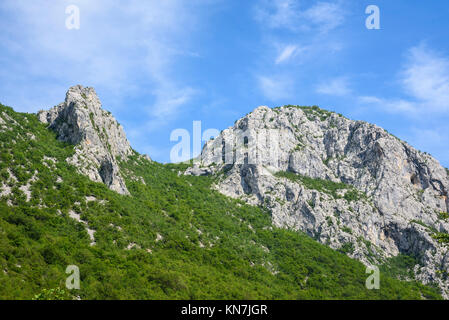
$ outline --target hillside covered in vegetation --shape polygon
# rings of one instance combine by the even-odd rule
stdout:
[[[0,107],[0,299],[67,298],[94,299],[441,299],[437,289],[420,284],[409,277],[410,257],[399,257],[381,268],[380,290],[369,290],[364,286],[367,276],[364,265],[340,252],[331,249],[300,232],[272,226],[270,212],[260,207],[250,206],[239,200],[228,198],[210,188],[214,177],[183,176],[186,166],[170,164],[164,165],[151,161],[135,152],[125,161],[117,159],[130,195],[114,192],[101,183],[90,180],[65,160],[75,152],[73,145],[58,141],[54,132],[38,121],[37,115],[17,113],[7,106]],[[79,266],[81,277],[80,290],[69,291],[64,286],[68,275],[64,272],[69,264]],[[407,277],[411,281],[399,281],[397,277]]]

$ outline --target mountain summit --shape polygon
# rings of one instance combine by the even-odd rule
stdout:
[[[189,169],[186,173],[204,173],[212,171],[218,178],[215,188],[225,195],[268,208],[271,212],[273,225],[303,231],[319,241],[362,261],[367,265],[382,263],[386,259],[403,253],[415,257],[421,265],[415,267],[416,277],[426,283],[436,282],[448,293],[449,287],[444,275],[449,266],[449,255],[447,245],[449,241],[449,173],[438,161],[428,154],[419,151],[375,125],[362,121],[349,120],[341,115],[314,107],[285,106],[273,109],[262,106],[236,122],[234,126],[222,131],[219,137],[206,143],[198,160],[195,170]]]
[[[41,122],[46,123],[56,132],[60,140],[76,145],[76,152],[74,156],[67,160],[93,181],[104,183],[111,189],[121,194],[129,194],[118,166],[118,160],[124,160],[133,153],[122,126],[116,120],[111,113],[102,109],[101,103],[94,89],[78,85],[71,87],[68,91],[64,102],[47,111],[38,111],[38,117]]]

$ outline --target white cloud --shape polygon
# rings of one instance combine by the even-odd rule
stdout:
[[[306,10],[303,15],[310,21],[318,27],[322,31],[329,31],[336,28],[342,24],[344,20],[344,12],[342,8],[339,3],[322,2],[318,2],[313,6]]]
[[[361,96],[359,97],[358,98],[359,102],[371,104],[378,104],[382,103],[383,100],[377,97],[373,96]]]
[[[417,106],[416,102],[409,101],[402,99],[386,99],[373,96],[361,96],[356,98],[360,103],[364,104],[373,105],[387,112],[392,113],[396,113],[400,112],[410,116],[411,115],[416,116]]]
[[[421,45],[421,46],[410,49],[408,56],[408,62],[405,69],[402,74],[402,80],[404,88],[411,96],[425,105],[427,110],[438,111],[449,111],[449,59],[434,52]]]
[[[317,30],[321,32],[326,32],[336,28],[342,24],[345,16],[345,12],[340,2],[328,2],[320,1],[307,8],[302,8],[299,0],[278,0],[270,1],[266,0],[255,7],[255,18],[264,25],[271,28],[285,28],[294,31],[304,31]]]
[[[321,83],[316,89],[317,93],[329,95],[342,96],[347,95],[351,93],[351,89],[349,87],[349,82],[347,78],[345,77],[338,77],[340,78],[335,78],[325,82]]]
[[[271,28],[283,28],[294,29],[297,22],[298,14],[298,6],[296,0],[280,0],[268,1],[264,0],[255,7],[255,17],[258,21],[267,26]]]
[[[275,64],[279,64],[286,61],[291,58],[298,53],[298,47],[295,45],[287,45],[280,53],[276,59],[275,62]]]
[[[171,120],[178,117],[181,110],[181,107],[191,100],[198,91],[190,87],[179,88],[166,86],[168,87],[160,88],[154,92],[156,100],[152,107],[150,113],[151,117],[150,119],[141,130],[144,133],[152,132],[159,129]]]
[[[424,115],[448,113],[449,109],[449,58],[435,52],[422,45],[412,48],[407,52],[406,61],[402,70],[399,74],[399,82],[404,94],[410,98],[388,98],[369,96],[359,97],[359,101],[364,103],[376,105],[389,112],[395,113],[399,112],[409,116],[418,117]]]
[[[256,79],[258,80],[259,87],[264,96],[270,100],[275,101],[280,99],[287,98],[291,95],[292,88],[292,84],[291,80],[285,77],[274,77],[260,76]]]
[[[159,114],[174,115],[190,98],[192,89],[190,83],[182,83],[176,80],[176,62],[179,55],[192,56],[186,36],[194,31],[199,20],[197,16],[200,0],[187,2],[180,0],[148,1],[131,0],[126,2],[101,0],[53,1],[47,0],[35,1],[13,0],[3,0],[0,5],[2,15],[0,39],[6,49],[2,54],[2,70],[0,80],[13,87],[29,91],[30,100],[24,100],[20,92],[15,94],[0,89],[1,94],[13,104],[29,111],[35,111],[46,103],[46,107],[58,102],[42,96],[42,92],[52,92],[78,83],[95,87],[107,95],[110,100],[119,103],[133,93],[147,93],[152,96],[156,102],[148,111],[148,116],[153,117]],[[80,30],[69,30],[65,28],[65,7],[70,4],[76,4],[80,9]],[[11,74],[26,74],[27,78],[12,77]],[[39,101],[39,105],[29,105],[32,100]],[[65,92],[60,92],[58,96],[63,97]]]

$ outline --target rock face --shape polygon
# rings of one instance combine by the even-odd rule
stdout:
[[[449,178],[447,169],[443,168],[434,158],[413,148],[376,125],[347,119],[340,115],[312,107],[285,106],[280,108],[259,107],[224,131],[216,138],[206,143],[194,168],[187,170],[187,174],[205,174],[211,171],[219,178],[216,188],[225,195],[245,200],[249,203],[266,206],[271,212],[274,225],[302,230],[319,241],[344,252],[368,265],[376,264],[401,253],[415,256],[420,263],[415,268],[416,278],[425,283],[435,282],[443,289],[444,297],[449,298],[449,254],[448,249],[449,215]]]
[[[78,168],[80,172],[88,176],[92,181],[104,183],[111,189],[121,194],[129,194],[119,170],[118,159],[125,159],[133,153],[122,127],[110,113],[102,109],[100,101],[94,89],[77,85],[69,89],[64,102],[47,111],[40,111],[37,116],[41,122],[46,123],[56,132],[60,140],[76,145],[76,151],[73,157],[66,160]]]

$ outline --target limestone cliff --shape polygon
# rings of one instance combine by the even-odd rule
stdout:
[[[215,174],[218,179],[216,188],[225,195],[242,199],[252,204],[262,205],[271,210],[274,225],[303,231],[320,241],[368,264],[376,264],[401,253],[415,256],[421,263],[415,267],[416,277],[425,283],[437,282],[448,298],[449,282],[446,278],[449,271],[448,235],[449,229],[449,180],[448,171],[438,161],[428,154],[419,151],[375,125],[360,121],[350,120],[340,115],[314,107],[285,106],[280,108],[259,107],[224,131],[217,138],[206,143],[195,167],[188,170],[186,174]]]
[[[133,153],[122,126],[116,120],[110,113],[102,109],[101,103],[94,89],[77,85],[69,89],[64,102],[47,111],[39,111],[38,116],[40,121],[48,124],[57,134],[60,140],[76,145],[76,151],[73,157],[66,160],[78,168],[80,172],[88,176],[91,180],[104,183],[111,189],[122,194],[129,194],[118,166],[118,159],[124,159]]]

